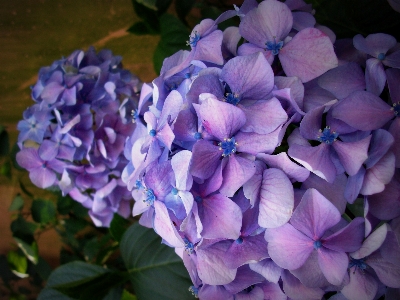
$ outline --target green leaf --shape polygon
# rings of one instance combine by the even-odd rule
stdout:
[[[16,251],[9,251],[7,255],[7,260],[10,267],[13,273],[17,276],[21,278],[25,278],[29,276],[29,274],[27,274],[27,270],[28,264],[27,259],[25,256],[21,255]]]
[[[8,263],[7,258],[4,254],[0,255],[0,278],[4,281],[2,282],[7,283],[12,279],[13,275],[10,269]]]
[[[30,243],[34,242],[33,235],[35,231],[38,227],[38,225],[34,223],[26,221],[22,216],[23,215],[18,215],[17,219],[15,220],[11,223],[10,228],[12,232],[14,237],[17,237],[29,243]]]
[[[357,34],[367,35],[373,33],[381,32],[393,35],[398,41],[400,38],[400,31],[397,29],[400,28],[400,14],[392,9],[386,0],[338,0],[334,1],[328,0],[306,0],[306,2],[312,3],[313,7],[316,11],[315,16],[317,22],[328,27],[333,30],[338,38],[352,38]]]
[[[0,174],[7,177],[7,178],[11,179],[11,162],[9,161],[7,161],[1,165],[0,166]]]
[[[12,211],[21,210],[23,207],[24,203],[24,199],[18,194],[13,200],[9,208],[8,207],[8,211]]]
[[[137,300],[136,296],[130,293],[126,290],[124,288],[123,293],[121,299],[122,300]]]
[[[31,198],[33,198],[34,197],[32,193],[26,189],[25,185],[20,181],[19,180],[19,184],[21,189],[25,194]]]
[[[154,67],[157,73],[161,71],[162,64],[165,58],[170,56],[178,51],[182,49],[190,49],[186,44],[187,39],[188,41],[189,32],[188,28],[177,18],[169,14],[165,14],[160,18],[161,30],[161,38],[159,44],[158,44],[154,53],[153,58]]]
[[[119,286],[127,280],[126,272],[112,272],[109,270],[102,267],[77,261],[63,265],[55,270],[50,276],[45,289],[51,289],[56,290],[74,299],[102,299],[113,289]],[[42,299],[40,294],[38,299]],[[119,291],[114,291],[111,293],[115,293]]]
[[[119,214],[115,213],[112,221],[111,222],[109,229],[112,236],[116,241],[120,242],[122,238],[123,235],[129,226],[130,222],[121,216]]]
[[[33,220],[41,224],[47,224],[55,220],[56,216],[56,208],[53,202],[49,200],[37,199],[33,201],[31,208],[31,212]]]
[[[8,155],[10,151],[9,138],[8,132],[6,131],[4,126],[0,125],[0,156],[4,156]]]
[[[139,3],[135,0],[132,0],[132,2],[136,15],[140,17],[143,21],[143,23],[146,28],[146,32],[154,34],[156,34],[160,32],[159,14],[158,12],[147,7]]]
[[[144,5],[146,7],[156,11],[157,9],[158,11],[158,9],[156,5],[157,0],[136,0],[138,3]]]
[[[74,200],[71,197],[67,196],[63,196],[60,194],[57,200],[57,212],[62,215],[66,215],[69,214],[72,209]]]
[[[127,31],[133,34],[140,35],[158,34],[160,32],[151,30],[148,26],[144,21],[141,21],[134,23]]]
[[[104,300],[112,300],[121,299],[123,294],[123,290],[122,286],[118,286],[113,288],[112,288],[103,299]]]
[[[121,255],[130,274],[130,279],[138,299],[143,300],[151,300],[155,299],[172,300],[178,299],[182,300],[189,299],[193,300],[193,297],[188,290],[188,287],[192,285],[191,281],[180,257],[175,253],[173,249],[161,243],[161,238],[151,229],[143,227],[136,222],[126,231],[122,239],[120,246]]]
[[[34,267],[39,276],[44,280],[47,280],[49,277],[52,271],[52,269],[50,265],[41,257],[39,257],[38,262]]]
[[[355,200],[353,204],[347,204],[347,207],[354,216],[355,217],[364,217],[364,199],[360,198],[359,198]]]
[[[16,237],[14,237],[14,239],[16,242],[18,246],[29,260],[34,264],[37,264],[39,259],[39,255],[37,243],[36,241],[31,242],[33,243],[28,243],[21,239]]]

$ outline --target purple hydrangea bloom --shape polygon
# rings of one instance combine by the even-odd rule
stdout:
[[[76,51],[66,58],[56,61],[49,67],[41,68],[38,81],[32,89],[32,97],[36,104],[24,111],[24,119],[17,124],[20,131],[18,142],[21,150],[17,155],[17,162],[29,171],[32,182],[41,188],[58,187],[64,195],[68,194],[89,209],[89,213],[96,226],[109,226],[115,212],[125,217],[129,215],[129,194],[120,178],[127,161],[123,154],[125,139],[132,134],[134,127],[130,114],[126,114],[126,107],[131,109],[138,106],[138,92],[140,84],[138,79],[122,68],[121,57],[112,55],[111,51],[103,50],[98,53],[92,47],[87,52]]]

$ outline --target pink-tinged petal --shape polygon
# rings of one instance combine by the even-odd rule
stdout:
[[[396,45],[396,39],[392,36],[387,34],[381,33],[377,33],[375,34],[370,34],[365,38],[360,34],[356,35],[353,40],[354,47],[358,50],[371,55],[371,56],[376,57],[381,53],[386,54],[387,51]]]
[[[325,276],[328,281],[329,282],[334,285],[341,285],[343,281],[348,267],[349,261],[347,254],[343,252],[339,252],[335,251],[322,247],[318,249],[318,262],[322,272]]]
[[[294,36],[293,39],[282,48],[279,54],[279,58],[286,75],[299,77],[303,82],[307,82],[319,76],[338,65],[338,61],[333,49],[333,45],[328,36],[319,30],[314,28],[305,28]]]
[[[356,91],[341,101],[333,107],[332,113],[332,117],[343,121],[353,127],[357,129],[365,131],[374,130],[380,128],[388,122],[393,117],[393,113],[390,109],[391,107],[374,94],[364,91]],[[353,113],[357,110],[357,114]]]
[[[235,139],[238,144],[237,147],[237,151],[254,155],[261,153],[273,153],[275,149],[279,144],[280,140],[279,141],[281,131],[281,127],[278,127],[276,130],[270,133],[266,134],[249,133],[241,132],[235,135]]]
[[[242,109],[246,116],[246,123],[241,129],[242,132],[254,132],[260,134],[266,134],[271,132],[278,128],[281,125],[286,122],[288,117],[279,100],[274,97],[266,101],[259,101],[249,106],[238,106]]]
[[[219,285],[212,285],[204,284],[199,291],[198,295],[200,299],[219,300],[223,299],[230,300],[234,300],[234,296],[223,287],[225,286]]]
[[[263,282],[265,279],[259,274],[251,270],[248,266],[249,265],[244,265],[238,269],[235,280],[225,286],[226,289],[233,294],[239,293],[245,289],[253,285]],[[263,293],[261,289],[260,288],[261,294],[263,297]],[[250,300],[255,298],[248,298]],[[242,299],[248,299],[246,298],[239,298]],[[235,296],[235,300],[238,299]]]
[[[268,281],[277,284],[281,276],[282,270],[283,269],[276,265],[274,261],[268,258],[261,261],[254,263],[249,263],[249,267],[254,271],[262,275]]]
[[[278,90],[271,91],[273,92],[271,93],[281,101],[285,101],[289,103],[289,105],[293,107],[292,109],[286,108],[289,115],[291,114],[293,110],[300,114],[304,115],[305,114],[302,110],[303,108],[304,90],[304,86],[298,77],[291,77],[275,76],[275,85],[277,86]]]
[[[346,226],[332,235],[322,240],[322,245],[327,248],[334,251],[347,252],[353,252],[358,250],[361,246],[364,239],[364,218],[358,217],[353,219],[351,223]]]
[[[214,174],[214,172],[220,163],[222,157],[222,153],[217,146],[213,145],[211,142],[204,140],[200,140],[194,145],[193,150],[193,155],[191,167],[190,171],[192,175],[199,178],[204,179],[208,178]]]
[[[268,253],[272,260],[279,266],[285,269],[293,270],[302,266],[314,249],[313,244],[313,240],[300,232],[288,223],[280,227],[271,229],[266,229],[265,234],[265,238],[268,243]]]
[[[287,270],[284,270],[282,273],[283,289],[286,295],[291,299],[295,300],[310,299],[322,299],[324,292],[321,288],[313,288],[307,287],[301,283],[298,279]]]
[[[375,164],[372,168],[368,169],[364,178],[364,181],[360,193],[364,195],[370,195],[382,192],[385,188],[385,185],[389,183],[394,175],[395,169],[395,157],[392,152],[388,152],[385,156],[383,156],[379,162]]]
[[[400,216],[400,184],[398,180],[394,177],[389,184],[387,184],[383,192],[369,196],[368,200],[370,207],[370,213],[376,217],[382,220],[389,220]]]
[[[343,287],[341,291],[344,296],[348,299],[361,300],[373,300],[378,290],[378,283],[374,277],[368,272],[363,272],[355,267],[354,267],[349,270],[350,280],[349,284]]]
[[[175,175],[176,184],[176,188],[179,190],[188,190],[192,187],[193,180],[189,173],[190,165],[192,157],[192,152],[185,150],[184,150],[177,153],[172,157],[171,161],[171,165]]]
[[[364,178],[366,171],[364,167],[361,167],[359,171],[354,175],[353,176],[349,176],[347,182],[345,186],[344,196],[347,201],[351,204],[355,203],[354,202],[357,198],[360,193],[361,188],[363,184]]]
[[[232,92],[240,95],[242,100],[265,100],[273,88],[274,84],[273,73],[271,66],[262,54],[259,52],[254,54],[245,56],[238,56],[229,60],[223,68],[220,77],[221,79],[228,84]]]
[[[260,193],[260,199],[258,223],[261,227],[268,228],[276,228],[288,222],[292,215],[294,204],[294,195],[292,183],[284,172],[278,169],[272,168],[264,170],[263,174],[263,178]]]
[[[369,136],[359,141],[353,142],[347,142],[335,141],[332,145],[336,152],[338,156],[340,161],[347,173],[351,176],[356,174],[359,170],[362,165],[368,157],[368,149],[371,138],[371,134]]]
[[[299,144],[292,144],[289,148],[288,155],[307,169],[323,179],[329,182],[334,182],[336,175],[336,168],[334,164],[331,159],[330,152],[330,146],[326,144],[321,144],[316,147],[297,145]]]
[[[321,106],[319,107],[314,109],[308,112],[303,118],[300,124],[300,132],[303,137],[309,140],[317,140],[317,139],[320,134],[322,118],[325,108],[325,106]]]
[[[330,70],[318,78],[318,85],[327,90],[337,97],[338,99],[342,99],[346,97],[354,91],[365,90],[366,86],[364,73],[362,69],[358,64],[354,62],[350,62]]]
[[[373,167],[387,152],[391,147],[394,143],[394,136],[387,131],[383,129],[380,129],[373,131],[372,135],[371,142],[368,153],[368,158],[365,163],[366,167],[369,168]],[[394,121],[391,125],[393,126]]]
[[[203,225],[202,238],[215,239],[219,238],[226,239],[232,239],[236,240],[240,235],[240,231],[242,222],[242,214],[239,206],[227,197],[221,194],[215,194],[202,200],[202,212],[199,208],[200,217]]]
[[[391,224],[391,228],[392,230],[387,232],[386,238],[381,248],[380,249],[380,253],[385,260],[389,261],[394,264],[400,266],[400,242],[398,239],[394,230],[395,230],[393,222]]]
[[[215,98],[210,97],[203,102],[200,107],[200,113],[202,124],[207,132],[211,134],[217,138],[221,141],[226,138],[230,138],[245,124],[246,120],[245,115],[241,109],[235,106],[225,102],[220,101]]]
[[[318,262],[318,251],[313,251],[309,257],[303,265],[299,269],[289,271],[298,278],[302,284],[308,287],[313,288],[320,288],[324,287],[329,286],[329,283],[322,272]]]
[[[386,75],[381,61],[377,59],[373,58],[371,58],[367,60],[366,65],[366,71],[365,75],[366,83],[366,90],[378,96],[381,94],[385,86],[386,82]]]
[[[287,300],[287,297],[283,292],[279,284],[274,283],[265,281],[265,282],[262,283],[258,285],[263,290],[264,294],[264,299],[284,300]]]
[[[235,300],[252,300],[265,299],[264,296],[264,292],[261,287],[260,287],[256,285],[250,292],[244,292],[233,295],[235,296]]]
[[[234,55],[236,56],[238,44],[241,38],[241,36],[239,32],[239,28],[234,26],[233,26],[226,28],[223,33],[223,46],[222,44],[223,49],[229,53],[226,54]]]
[[[154,229],[158,235],[160,235],[170,246],[175,247],[181,247],[184,243],[177,230],[172,223],[169,215],[168,210],[165,205],[165,204],[160,201],[154,201],[155,214],[154,217]]]
[[[228,248],[231,242],[219,242],[215,244],[204,249],[198,248],[196,252],[197,254],[197,266],[198,274],[203,283],[203,284],[218,285],[228,284],[234,280],[238,269],[231,269],[227,268],[222,259],[224,254]]]
[[[174,90],[169,93],[169,94],[165,100],[161,114],[158,121],[158,128],[159,128],[163,127],[166,123],[171,124],[177,117],[179,113],[181,107],[183,103],[183,99],[181,95],[178,91]]]
[[[41,159],[46,160],[50,160],[54,159],[57,155],[60,149],[54,141],[45,139],[47,140],[43,140],[43,141],[38,150],[38,153]]]
[[[235,241],[227,251],[224,257],[224,261],[228,268],[237,268],[243,265],[247,264],[251,262],[256,262],[268,257],[268,253],[267,244],[262,233],[256,236],[243,237],[240,244]]]
[[[388,85],[388,86],[390,92],[390,96],[392,103],[395,103],[400,102],[400,70],[398,69],[390,68],[386,70],[386,74]]]
[[[400,265],[394,263],[383,258],[379,252],[375,252],[367,258],[367,264],[374,269],[375,273],[383,284],[393,288],[400,288]]]
[[[47,188],[53,185],[55,182],[57,178],[55,173],[47,168],[38,167],[38,168],[31,169],[29,173],[29,177],[34,184],[39,187],[43,189]]]
[[[32,169],[42,166],[43,162],[41,158],[40,158],[36,149],[30,148],[25,148],[23,149],[17,153],[16,158],[17,161],[20,166],[28,170],[29,171]]]
[[[289,33],[292,28],[293,20],[292,14],[287,5],[275,0],[271,0],[265,1],[259,4],[258,8],[254,9],[247,13],[240,23],[239,28],[241,35],[250,42],[260,47],[265,48],[265,43],[268,41],[274,41],[275,38],[278,42],[284,39]]]
[[[334,226],[340,221],[341,215],[335,206],[319,192],[314,189],[308,189],[303,196],[301,201],[293,213],[290,223],[298,230],[307,235],[310,239],[319,240],[323,235],[326,230]]]
[[[303,183],[302,188],[308,189],[311,188],[315,188],[334,205],[338,209],[341,214],[343,214],[346,208],[347,201],[344,197],[344,193],[346,185],[347,179],[346,174],[341,174],[336,177],[333,183],[330,183],[325,180],[314,174],[310,174],[307,180]]]
[[[333,44],[336,42],[336,36],[334,32],[328,27],[321,25],[318,24],[314,27],[325,33],[329,38]]]
[[[246,198],[250,200],[251,207],[252,206],[256,205],[255,204],[259,199],[260,190],[262,182],[262,174],[266,167],[264,163],[261,162],[256,160],[255,163],[256,167],[256,171],[252,178],[249,179],[243,186],[243,191]]]
[[[220,193],[221,193],[231,198],[239,188],[244,184],[255,174],[256,168],[254,162],[246,158],[244,158],[238,155],[230,155],[227,164],[223,170],[223,182],[220,188]]]
[[[362,259],[369,255],[380,248],[384,241],[386,237],[388,229],[388,224],[384,224],[379,227],[366,238],[362,245],[360,249],[350,254],[351,257],[355,259]]]
[[[51,104],[55,103],[58,99],[59,95],[63,92],[65,88],[60,83],[56,82],[50,82],[50,83],[46,85],[41,93],[40,97],[46,102],[50,104]]]
[[[215,30],[203,38],[203,37],[198,41],[196,46],[192,50],[193,55],[191,56],[191,60],[199,60],[221,65],[224,63],[224,58],[223,60],[221,49],[223,37],[223,33],[219,30]]]
[[[303,182],[309,177],[310,173],[308,170],[302,167],[290,160],[286,152],[282,152],[276,155],[262,154],[257,154],[257,158],[263,161],[271,168],[276,168],[281,170],[292,180],[300,182]]]
[[[260,51],[271,66],[273,62],[275,57],[272,53],[271,51],[264,51],[265,47],[265,45],[262,47],[249,43],[245,43],[241,45],[240,45],[238,49],[238,55],[241,56],[245,56],[252,55],[256,53],[260,53]]]

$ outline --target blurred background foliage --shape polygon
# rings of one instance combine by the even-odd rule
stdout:
[[[0,58],[0,87],[2,94],[0,105],[0,186],[3,204],[0,213],[2,217],[0,259],[0,298],[15,299],[43,299],[194,299],[188,291],[191,282],[180,259],[171,248],[161,244],[161,240],[152,230],[140,227],[134,218],[126,220],[116,214],[109,228],[96,228],[88,217],[87,210],[78,203],[54,190],[40,190],[31,184],[27,175],[15,162],[17,132],[16,125],[26,107],[31,106],[29,87],[35,83],[38,69],[75,50],[94,45],[97,49],[108,48],[118,55],[123,55],[123,66],[148,83],[157,76],[164,59],[181,49],[191,50],[185,45],[191,30],[203,18],[216,18],[221,12],[233,8],[233,4],[240,6],[242,0],[182,0],[44,1],[1,1],[0,16],[1,41],[4,46]],[[350,38],[359,33],[366,35],[379,32],[389,33],[400,40],[400,14],[392,9],[386,0],[307,0],[314,8],[317,22],[332,29],[339,38]],[[220,29],[239,24],[236,19],[221,23]]]

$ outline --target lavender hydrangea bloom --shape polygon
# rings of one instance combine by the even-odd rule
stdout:
[[[32,97],[36,104],[24,111],[24,119],[17,124],[20,131],[18,142],[21,150],[17,155],[17,161],[28,170],[33,183],[42,188],[58,187],[64,195],[68,194],[89,209],[89,213],[96,226],[108,226],[115,212],[125,217],[129,216],[129,196],[122,181],[118,180],[127,162],[123,154],[125,139],[132,134],[135,125],[131,122],[132,118],[123,111],[127,107],[137,107],[138,99],[137,94],[140,84],[138,79],[121,67],[121,57],[115,56],[108,50],[103,50],[98,53],[92,47],[86,52],[76,51],[66,58],[56,61],[49,67],[41,68],[38,81],[32,89]],[[32,142],[36,143],[35,148],[29,148]]]

